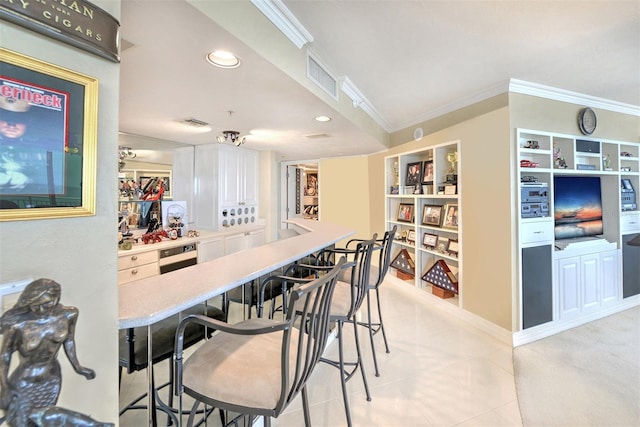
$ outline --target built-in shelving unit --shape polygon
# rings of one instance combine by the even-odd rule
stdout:
[[[517,202],[520,213],[518,221],[519,234],[518,241],[519,289],[521,313],[521,329],[555,326],[580,318],[585,319],[621,305],[626,298],[640,294],[640,278],[637,273],[640,246],[628,243],[634,239],[640,240],[640,215],[637,192],[640,187],[640,144],[567,135],[524,129],[516,129],[517,172],[520,180]],[[572,212],[565,213],[556,208],[554,198],[558,196],[554,182],[557,177],[597,177],[600,187],[602,232],[595,236],[560,239],[559,227],[569,224],[580,232],[588,226],[581,217],[587,209],[584,202]]]
[[[397,225],[397,234],[393,246],[391,256],[392,262],[404,248],[414,263],[415,272],[413,276],[405,275],[392,267],[389,271],[412,285],[437,295],[442,296],[433,286],[421,278],[441,259],[457,279],[458,291],[454,296],[449,295],[445,299],[455,305],[461,306],[463,290],[462,269],[462,256],[463,252],[462,237],[463,211],[461,202],[462,182],[459,174],[461,157],[459,140],[385,157],[385,189],[385,222],[387,231]],[[416,174],[411,172],[420,171]]]

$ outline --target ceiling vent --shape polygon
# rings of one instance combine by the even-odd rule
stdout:
[[[313,134],[305,135],[306,138],[311,139],[315,139],[328,138],[329,136],[328,134],[324,133],[316,133],[318,134]]]
[[[185,119],[179,122],[189,125],[189,126],[201,128],[202,127],[209,126],[209,123],[193,118],[188,118],[190,119]]]
[[[313,57],[310,52],[307,52],[307,74],[308,78],[318,85],[321,88],[335,99],[337,100],[337,80],[330,75],[330,73],[326,71],[316,58]]]

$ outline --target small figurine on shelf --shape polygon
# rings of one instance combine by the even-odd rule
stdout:
[[[560,147],[554,142],[553,154],[554,162],[554,167],[557,169],[566,169],[567,167],[566,161],[562,155]]]
[[[611,171],[612,169],[610,163],[610,158],[609,154],[603,154],[602,157],[603,165],[603,169],[606,171]]]

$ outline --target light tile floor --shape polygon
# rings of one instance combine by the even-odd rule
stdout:
[[[366,401],[363,384],[360,375],[355,376],[347,383],[354,426],[522,426],[515,388],[511,347],[462,321],[428,300],[431,296],[391,277],[382,286],[383,312],[391,353],[385,353],[381,333],[375,339],[381,376],[375,378],[366,328],[359,328],[366,372],[373,401]],[[308,384],[313,426],[346,426],[341,389],[337,369],[320,362]],[[129,401],[131,397],[144,392],[146,385],[146,371],[124,375],[121,390],[121,405]],[[304,424],[300,397],[272,424],[279,427],[298,427]],[[120,426],[144,426],[146,422],[146,411],[130,411],[120,418]],[[347,324],[346,332],[347,354],[354,354],[353,328]],[[166,378],[168,370],[166,363],[156,367],[158,379]],[[327,357],[337,357],[337,342],[333,341],[327,351]],[[213,426],[219,420],[216,414]]]

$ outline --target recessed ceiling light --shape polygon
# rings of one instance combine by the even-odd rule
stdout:
[[[237,68],[240,64],[240,59],[233,54],[229,52],[220,50],[216,50],[208,54],[206,58],[209,63],[216,66],[223,68]]]
[[[322,122],[327,122],[331,120],[331,117],[323,115],[322,115],[314,118],[315,121]]]

